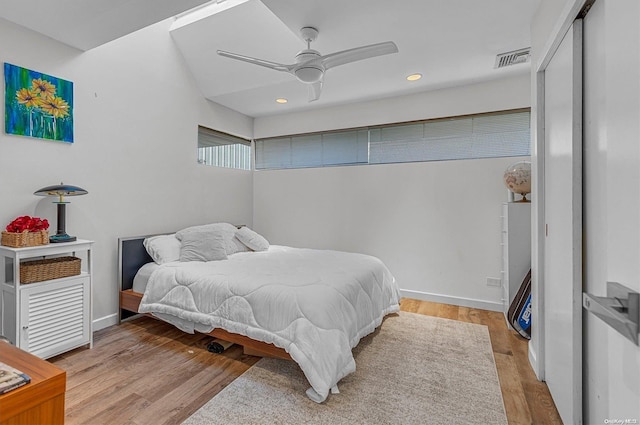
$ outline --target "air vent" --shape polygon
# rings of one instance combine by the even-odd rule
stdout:
[[[493,68],[500,68],[512,65],[528,62],[530,57],[530,48],[526,48],[504,53],[497,55],[495,64]]]

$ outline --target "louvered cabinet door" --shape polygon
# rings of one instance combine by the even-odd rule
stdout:
[[[20,348],[45,359],[77,347],[90,343],[90,277],[86,274],[70,278],[60,279],[27,285],[22,285],[20,307],[20,322],[18,328],[20,334],[19,343]]]

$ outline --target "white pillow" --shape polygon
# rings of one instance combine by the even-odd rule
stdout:
[[[180,254],[180,262],[193,261],[214,261],[227,259],[224,237],[220,234],[210,230],[211,231],[189,232],[182,235]]]
[[[211,235],[219,235],[223,238],[227,256],[237,252],[237,246],[233,243],[233,239],[236,232],[236,227],[228,223],[214,223],[212,224],[194,226],[183,229],[176,233],[176,238],[181,241],[187,234],[194,233],[199,234],[203,237],[208,237]]]
[[[247,227],[241,227],[236,233],[236,238],[249,248],[254,251],[265,251],[269,249],[269,242],[262,236],[256,232]]]
[[[249,248],[244,244],[234,235],[232,242],[234,244],[235,248],[233,252],[234,253],[245,252],[249,252],[252,250]]]
[[[160,235],[144,239],[143,245],[150,256],[156,263],[161,264],[173,261],[178,261],[180,257],[180,252],[181,244],[174,234],[168,235]]]

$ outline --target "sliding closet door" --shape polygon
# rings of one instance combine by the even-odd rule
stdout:
[[[605,296],[607,292],[607,281],[617,282],[640,293],[640,6],[638,0],[601,1],[597,0],[584,19],[584,164],[585,292],[598,296]],[[640,423],[640,347],[590,312],[584,316],[584,388],[585,424],[604,424],[618,418],[621,423]]]
[[[582,424],[582,319],[582,144],[582,21],[576,19],[544,71],[545,157],[545,174],[544,178],[545,196],[544,317],[544,346],[545,378],[564,424]]]

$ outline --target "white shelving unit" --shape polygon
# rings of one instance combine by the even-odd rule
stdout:
[[[0,246],[0,258],[2,281],[0,285],[1,324],[0,329],[2,334],[8,338],[18,347],[42,358],[48,358],[87,344],[92,348],[92,257],[91,253],[93,241],[79,240],[72,242],[51,244],[31,247],[19,248]],[[70,254],[81,258],[82,269],[80,275],[20,285],[20,262],[26,259],[48,258]]]
[[[531,204],[527,202],[506,202],[502,206],[502,291],[503,310],[506,318],[510,305],[518,291],[521,284],[531,267]]]

